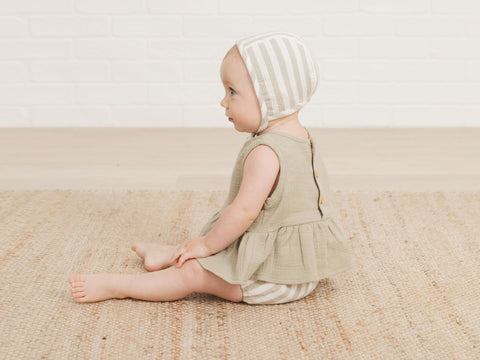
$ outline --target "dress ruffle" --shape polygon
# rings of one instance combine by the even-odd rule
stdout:
[[[317,281],[348,269],[352,266],[348,245],[345,240],[342,232],[333,218],[324,218],[319,221],[282,227],[274,231],[266,232],[259,232],[247,231],[237,240],[221,252],[206,258],[197,259],[204,268],[218,275],[228,282],[234,284],[242,284],[249,280],[253,279],[282,284],[292,284]],[[298,274],[303,274],[299,278]]]

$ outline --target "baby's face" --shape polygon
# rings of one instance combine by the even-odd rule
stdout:
[[[225,89],[225,95],[220,104],[225,108],[225,114],[233,124],[237,131],[244,132],[255,133],[259,127],[261,120],[261,112],[257,97],[251,80],[245,65],[236,46],[234,46],[227,54],[224,59],[221,66],[220,73],[223,85]]]

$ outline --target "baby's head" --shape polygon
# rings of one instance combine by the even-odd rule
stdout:
[[[220,103],[226,110],[226,114],[234,124],[237,130],[253,133],[259,133],[267,127],[268,121],[284,117],[297,111],[307,103],[317,88],[318,82],[318,71],[316,63],[307,47],[300,39],[293,35],[285,33],[264,33],[239,40],[226,55],[221,65],[221,78],[227,93]]]

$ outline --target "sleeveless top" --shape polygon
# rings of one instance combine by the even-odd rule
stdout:
[[[203,227],[200,236],[204,236],[212,229],[226,207],[232,203],[238,192],[242,181],[244,162],[248,155],[256,146],[266,145],[273,149],[279,158],[280,172],[277,187],[264,204],[257,218],[240,238],[226,248],[211,256],[197,259],[203,267],[232,284],[243,284],[250,280],[258,280],[281,284],[294,284],[317,281],[352,267],[351,252],[343,231],[334,218],[327,175],[313,139],[305,139],[281,132],[269,132],[249,139],[243,145],[235,163],[228,195],[224,204]]]

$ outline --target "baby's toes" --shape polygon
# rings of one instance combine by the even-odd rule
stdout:
[[[86,294],[87,296],[85,289],[80,287],[76,287],[78,288],[72,288],[71,293],[72,291],[72,296],[79,302],[81,302],[84,298],[85,300]]]
[[[75,284],[71,286],[71,289],[72,293],[76,293],[85,291],[85,287],[84,284],[80,283],[75,283]]]
[[[79,298],[83,297],[86,295],[85,290],[85,281],[82,277],[78,276],[74,277],[72,277],[69,282],[70,282],[71,288],[71,292],[74,297],[78,299]]]
[[[78,300],[84,298],[86,295],[87,294],[83,291],[72,291],[72,295],[74,298]]]

